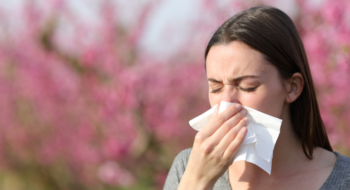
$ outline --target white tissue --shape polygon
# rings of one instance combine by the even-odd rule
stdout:
[[[274,147],[280,133],[280,128],[282,123],[281,119],[274,117],[253,109],[248,107],[242,106],[243,108],[247,110],[247,115],[245,116],[249,118],[249,123],[247,127],[248,131],[245,138],[243,142],[235,154],[233,162],[244,160],[248,162],[252,163],[258,166],[265,171],[270,175],[271,173],[272,160]],[[190,126],[198,131],[207,125],[208,121],[218,105],[216,105],[204,113],[197,117],[189,121]],[[225,110],[231,105],[236,103],[232,103],[221,101],[220,105],[219,114]]]

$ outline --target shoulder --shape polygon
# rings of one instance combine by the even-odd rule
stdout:
[[[192,148],[187,148],[189,149],[182,150],[175,158],[170,169],[165,182],[164,189],[168,190],[172,189],[176,190],[184,173],[191,153]]]
[[[174,163],[178,163],[182,165],[187,165],[189,159],[190,153],[191,155],[192,148],[188,148],[183,150],[175,157],[174,162]]]
[[[340,154],[337,152],[333,152],[335,153],[337,157],[337,161],[336,162],[333,170],[329,177],[325,183],[323,187],[326,189],[350,189],[350,158]]]
[[[170,175],[170,172],[176,172],[178,176],[182,176],[186,168],[191,152],[192,148],[188,148],[184,150],[183,150],[179,153],[178,154],[175,158],[172,165],[170,170],[169,173]]]
[[[350,158],[346,156],[342,155],[337,152],[333,152],[337,155],[337,159],[333,172],[339,175],[338,177],[340,177],[347,180],[350,186]]]
[[[346,156],[342,155],[337,152],[333,152],[337,155],[337,160],[334,168],[333,171],[335,174],[340,175],[337,177],[340,177],[349,181],[347,182],[350,182],[350,158]]]

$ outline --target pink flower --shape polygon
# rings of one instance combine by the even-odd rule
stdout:
[[[120,168],[119,164],[115,162],[111,161],[107,161],[100,166],[98,170],[98,176],[101,181],[107,184],[112,185],[119,185],[125,187],[131,186],[134,182],[135,180],[131,173],[124,169]]]

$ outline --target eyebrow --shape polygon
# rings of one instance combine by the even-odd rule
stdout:
[[[232,79],[229,79],[230,82],[234,82],[242,80],[248,78],[259,78],[258,76],[252,75],[242,75],[244,76],[240,76]],[[208,78],[208,81],[215,83],[221,83],[223,82],[214,78]]]

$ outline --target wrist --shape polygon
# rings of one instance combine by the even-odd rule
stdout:
[[[191,175],[186,175],[186,171],[183,175],[179,185],[178,190],[185,190],[189,189],[198,190],[212,190],[214,186],[215,182],[211,182],[207,180],[200,180],[196,178],[195,178]]]

